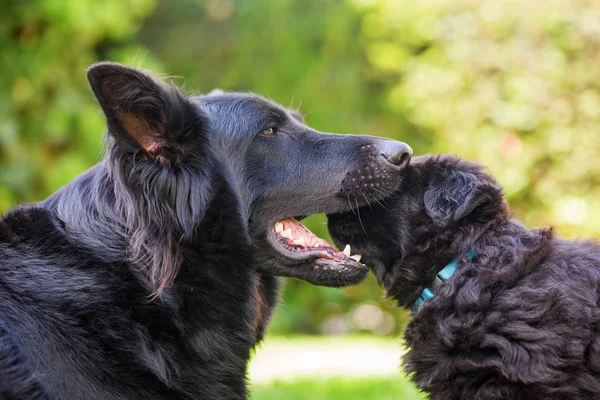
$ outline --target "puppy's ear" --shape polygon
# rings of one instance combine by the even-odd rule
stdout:
[[[87,76],[93,91],[106,117],[109,132],[115,138],[117,145],[131,145],[134,151],[141,147],[148,157],[166,166],[170,166],[181,158],[193,145],[204,125],[203,118],[177,89],[148,74],[117,63],[101,62],[90,67],[87,71]]]
[[[502,204],[502,189],[496,181],[481,171],[479,167],[473,171],[450,168],[443,170],[439,170],[434,173],[424,195],[424,203],[426,212],[436,225],[442,228],[448,227],[451,223],[456,222],[469,215],[477,209],[489,204]]]

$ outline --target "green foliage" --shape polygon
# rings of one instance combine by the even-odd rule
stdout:
[[[0,16],[0,62],[3,71],[0,77],[0,213],[19,202],[39,200],[51,193],[96,162],[100,155],[104,121],[87,85],[85,70],[91,63],[127,49],[127,42],[138,30],[143,19],[154,7],[154,0],[106,0],[102,1],[82,0],[73,1],[43,0],[22,1],[9,0],[2,5]]]
[[[508,200],[528,226],[553,225],[565,236],[597,235],[600,231],[599,136],[596,131],[600,117],[599,61],[600,57],[600,2],[504,0],[193,0],[161,1],[147,0],[61,1],[55,0],[5,1],[0,14],[0,162],[0,213],[16,203],[43,198],[100,158],[103,121],[85,82],[84,70],[91,62],[105,58],[145,67],[185,79],[176,79],[185,89],[206,92],[215,87],[232,90],[251,90],[301,109],[310,125],[324,131],[365,133],[402,139],[412,145],[416,153],[451,152],[485,163],[506,188]],[[360,330],[388,333],[391,317],[394,332],[405,323],[407,314],[382,301],[382,292],[372,278],[365,284],[343,290],[321,288],[289,280],[272,331],[337,332]],[[312,230],[326,238],[323,217],[313,218],[307,223]]]
[[[372,76],[386,86],[382,93],[389,115],[402,115],[416,130],[417,135],[428,139],[429,145],[417,147],[418,152],[453,152],[485,163],[505,187],[509,201],[528,225],[554,225],[565,235],[600,234],[599,180],[600,164],[597,157],[600,141],[597,131],[600,118],[600,92],[598,82],[600,47],[600,2],[489,0],[474,1],[466,0],[414,2],[411,7],[394,0],[351,2],[362,15],[360,42],[370,63]]]
[[[267,399],[288,400],[367,399],[385,400],[389,399],[416,400],[425,398],[403,372],[398,367],[402,350],[400,341],[394,338],[375,338],[371,336],[344,336],[312,337],[287,335],[283,337],[271,336],[260,345],[260,349],[251,362],[249,370],[252,399],[257,400]]]

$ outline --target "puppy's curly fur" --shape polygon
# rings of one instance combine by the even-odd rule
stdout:
[[[594,241],[569,241],[556,238],[550,229],[528,229],[511,217],[499,183],[483,171],[480,165],[451,156],[415,157],[396,196],[381,204],[360,209],[360,216],[349,213],[329,216],[329,229],[338,246],[350,242],[354,252],[359,252],[392,297],[404,308],[411,307],[423,289],[431,286],[436,274],[455,258],[459,260],[457,272],[439,288],[434,297],[424,302],[407,328],[405,338],[409,351],[404,358],[405,367],[416,384],[433,399],[566,399],[573,400],[598,398],[600,391],[600,309],[598,305],[600,282],[600,246]],[[467,255],[470,251],[475,255],[471,260]]]

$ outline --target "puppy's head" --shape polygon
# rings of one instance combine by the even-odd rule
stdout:
[[[382,199],[374,204],[350,212],[328,216],[328,226],[330,234],[338,246],[351,245],[352,253],[361,253],[363,262],[370,266],[380,281],[388,287],[388,280],[395,281],[399,275],[414,275],[415,280],[426,280],[430,271],[413,271],[417,266],[423,264],[420,260],[428,259],[426,265],[436,264],[436,259],[443,263],[456,257],[457,242],[469,233],[493,221],[506,220],[508,212],[500,184],[483,171],[483,167],[473,162],[447,155],[414,157],[409,167],[402,172],[401,187],[389,198]]]

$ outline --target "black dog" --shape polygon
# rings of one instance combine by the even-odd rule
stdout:
[[[338,245],[348,243],[361,254],[391,296],[403,307],[413,309],[414,318],[406,329],[405,340],[410,350],[403,360],[417,385],[434,399],[554,399],[597,399],[600,395],[600,246],[592,241],[568,241],[557,239],[549,229],[529,230],[511,218],[500,185],[476,164],[449,156],[432,157],[415,157],[404,175],[400,190],[390,199],[360,210],[360,219],[352,213],[329,216],[329,230]]]
[[[324,212],[349,211],[348,198],[361,204],[379,197],[379,192],[367,187],[357,191],[350,182],[363,179],[357,169],[378,168],[384,173],[375,182],[388,191],[398,187],[397,172],[408,164],[411,149],[403,143],[366,136],[324,134],[309,128],[288,110],[257,95],[225,93],[185,98],[179,91],[146,74],[118,64],[100,63],[89,68],[88,78],[107,119],[109,135],[107,154],[103,161],[39,204],[14,208],[0,222],[0,399],[245,399],[246,364],[254,344],[260,339],[276,297],[275,274],[300,278],[316,284],[341,286],[360,282],[369,269],[313,236],[292,217]]]

